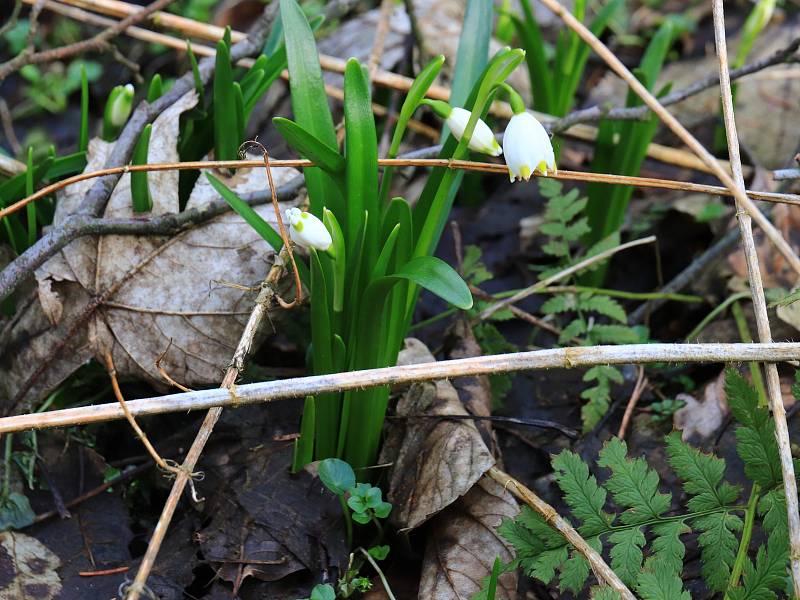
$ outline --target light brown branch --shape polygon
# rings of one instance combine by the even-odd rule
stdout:
[[[388,385],[400,385],[448,378],[556,368],[576,368],[610,364],[643,364],[656,362],[693,363],[718,363],[755,361],[782,362],[800,359],[800,343],[676,344],[656,344],[627,345],[560,348],[458,359],[413,365],[381,368],[333,374],[301,377],[237,386],[234,391],[225,388],[201,390],[188,393],[180,393],[126,402],[133,416],[140,416],[269,402],[284,399]],[[122,419],[124,415],[118,404],[112,403],[0,418],[0,434],[29,430],[78,425]],[[252,337],[235,354],[234,367],[242,364]]]
[[[731,193],[741,206],[747,211],[794,270],[800,275],[800,259],[780,233],[747,196],[743,189],[739,188],[736,183],[715,157],[671,114],[599,39],[556,0],[541,0],[543,4],[560,17],[568,27],[576,32],[628,85],[630,89],[648,105],[664,124],[706,164]]]
[[[617,438],[624,439],[626,434],[627,429],[634,410],[645,388],[647,387],[648,381],[644,376],[644,367],[640,365],[637,380],[626,407],[617,435]]]
[[[491,467],[486,474],[497,482],[513,495],[536,511],[550,526],[561,534],[590,564],[593,572],[602,582],[616,591],[623,600],[637,600],[634,595],[604,560],[600,554],[590,546],[570,523],[559,515],[557,511],[532,491],[514,478],[495,467]]]
[[[767,363],[766,368],[767,391],[775,425],[775,434],[778,444],[788,517],[791,571],[795,598],[800,598],[800,511],[798,507],[798,495],[788,428],[776,364]],[[730,80],[724,19],[724,10],[722,0],[713,0],[713,19],[719,67],[722,104],[729,154],[736,186],[742,197],[744,188],[738,137]],[[754,240],[750,215],[741,209],[745,208],[737,195],[736,200],[742,244],[745,255],[759,340],[764,343],[772,342],[772,338],[756,246]]]

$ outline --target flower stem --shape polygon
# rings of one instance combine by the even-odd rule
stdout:
[[[353,538],[353,534],[352,529],[353,529],[351,516],[343,494],[338,496],[342,508],[345,521],[346,531],[347,545],[348,549],[352,547]]]

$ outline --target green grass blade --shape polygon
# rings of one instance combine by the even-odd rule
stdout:
[[[202,107],[205,103],[205,91],[201,76],[200,77],[198,61],[192,49],[191,42],[187,39],[187,54],[189,58],[192,70],[195,88],[198,95],[198,106]]]
[[[312,30],[296,0],[280,0],[280,9],[286,47],[293,112],[297,123],[323,142],[332,147],[338,147],[333,121],[324,87],[317,49]],[[311,212],[321,219],[323,205],[339,215],[344,215],[344,202],[340,190],[327,174],[315,169],[308,169],[304,172],[311,205]]]
[[[148,173],[145,171],[131,172],[131,187],[132,207],[134,213],[143,213],[152,211],[152,200],[149,189],[148,180]],[[144,129],[134,149],[132,157],[132,164],[137,165],[143,165],[148,163],[148,155],[149,145],[152,129],[152,124],[147,124]]]
[[[492,32],[493,16],[493,0],[468,0],[458,46],[455,68],[451,90],[450,102],[451,106],[463,106],[488,61],[489,40]]]
[[[147,98],[147,103],[152,103],[163,95],[163,86],[162,79],[159,73],[156,73],[152,78],[148,87]]]
[[[553,110],[554,83],[550,65],[545,52],[545,42],[529,0],[521,0],[520,4],[523,12],[523,20],[512,16],[512,21],[520,41],[526,53],[526,60],[533,96],[533,106],[536,110],[549,113]]]
[[[237,102],[230,56],[229,46],[222,40],[217,43],[216,66],[213,84],[213,120],[215,160],[234,160],[238,158],[238,150],[240,143],[239,136],[240,126],[237,109]]]
[[[332,175],[337,176],[344,172],[346,163],[344,157],[333,147],[318,139],[311,133],[293,121],[282,117],[273,117],[273,123],[289,145],[293,148],[303,157],[312,161],[318,166]]]
[[[36,202],[29,202],[26,206],[27,228],[27,247],[31,246],[35,243],[37,230],[36,213]],[[27,159],[26,180],[26,196],[30,196],[34,191],[34,182],[33,175],[34,171],[33,154],[33,148],[31,145],[28,149]]]
[[[313,461],[314,438],[316,425],[315,424],[315,402],[313,396],[306,396],[302,415],[299,438],[295,439],[293,459],[292,472],[296,473],[302,469],[305,465]]]
[[[81,112],[78,147],[79,151],[86,152],[88,148],[89,136],[89,88],[87,75],[85,65],[81,64],[81,101],[80,99]]]

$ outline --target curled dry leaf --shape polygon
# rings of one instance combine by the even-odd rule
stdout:
[[[62,586],[57,570],[61,564],[60,559],[46,546],[34,538],[21,533],[3,531],[0,535],[0,600],[18,600],[28,598],[34,598],[42,600],[53,600],[60,597]]]
[[[174,379],[192,387],[218,382],[247,320],[257,292],[249,287],[260,284],[274,261],[274,251],[237,214],[227,213],[170,238],[147,236],[84,237],[74,241],[37,271],[38,292],[7,327],[0,343],[0,397],[34,402],[94,356],[111,349],[118,373],[162,383],[153,363],[169,347],[162,365]],[[191,92],[159,116],[153,124],[148,162],[177,162],[176,145],[180,115],[194,106],[197,98]],[[179,211],[177,171],[149,173],[149,184],[153,203],[152,216]],[[263,168],[238,171],[232,178],[216,175],[238,194],[265,189],[266,177]],[[108,203],[105,217],[131,217],[130,175],[122,176]],[[59,196],[54,227],[77,209],[93,180],[74,185]],[[113,146],[94,138],[89,146],[87,172],[101,168]],[[187,209],[200,207],[218,197],[202,174],[187,204]],[[296,176],[296,170],[283,168],[272,171],[277,186]],[[265,219],[275,225],[274,211],[269,203],[256,209]]]
[[[447,380],[412,385],[398,402],[397,411],[398,420],[391,426],[379,463],[393,463],[389,484],[388,500],[395,506],[390,517],[399,528],[415,528],[454,502],[468,491],[495,462],[472,421],[428,418],[432,416],[467,415],[455,389]],[[415,339],[408,339],[399,359],[399,365],[435,361],[434,357],[422,343]],[[426,418],[414,419],[419,414]]]
[[[495,532],[504,517],[513,519],[520,510],[508,491],[487,476],[483,476],[467,494],[434,518],[425,553],[418,597],[422,599],[449,600],[459,600],[469,598],[482,589],[491,573],[496,556],[506,563],[513,557],[512,550]],[[517,576],[516,571],[504,573],[499,577],[496,593],[498,599],[516,599]]]
[[[689,394],[678,394],[675,399],[684,401],[686,405],[673,414],[673,423],[675,429],[682,431],[682,440],[687,441],[699,441],[706,440],[717,432],[729,411],[724,388],[724,370],[718,377],[705,386],[702,392],[702,399],[700,400]]]

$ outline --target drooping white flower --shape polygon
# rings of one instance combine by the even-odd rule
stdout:
[[[478,152],[494,156],[502,154],[503,150],[495,138],[493,133],[489,127],[482,119],[478,119],[471,137],[468,144],[469,149]],[[453,107],[449,115],[446,119],[446,123],[456,138],[460,141],[464,134],[469,120],[471,116],[471,112],[465,109],[457,107]]]
[[[118,86],[113,89],[110,95],[109,99],[107,116],[110,124],[116,127],[122,127],[126,122],[131,113],[134,94],[134,89],[131,83],[124,86]]]
[[[290,225],[290,236],[293,241],[299,245],[306,248],[313,248],[317,250],[324,251],[328,250],[332,243],[332,237],[322,221],[313,215],[298,208],[294,207],[286,210],[286,217]]]
[[[528,181],[534,172],[538,171],[543,175],[557,172],[554,153],[550,138],[544,127],[534,116],[527,112],[520,112],[512,117],[505,131],[503,142],[503,150],[509,171],[510,180],[524,179]]]

